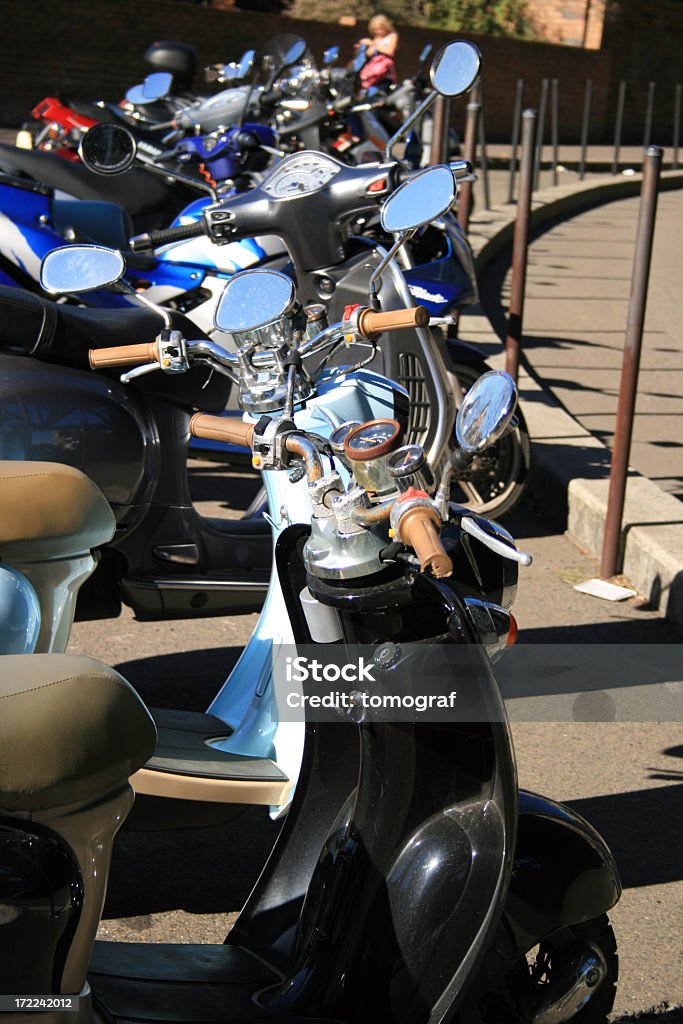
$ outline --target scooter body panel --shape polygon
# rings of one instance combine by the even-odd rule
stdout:
[[[510,885],[505,914],[520,953],[525,952],[537,942],[539,937],[559,928],[585,922],[608,911],[618,901],[622,890],[617,865],[607,845],[594,827],[569,807],[529,791],[520,791],[519,823],[513,876]]]
[[[281,721],[273,683],[273,675],[276,659],[283,656],[282,646],[295,643],[279,574],[273,571],[262,611],[254,631],[237,664],[207,711],[221,719],[234,730],[228,738],[216,742],[217,749],[237,754],[273,759],[289,778],[298,777],[304,732],[296,723]],[[294,414],[297,427],[327,438],[337,426],[350,420],[360,421],[401,416],[405,398],[404,390],[387,379],[360,369],[337,378],[329,375],[318,388],[316,396]],[[305,478],[293,483],[287,471],[272,471],[263,473],[275,545],[282,531],[294,524],[310,523],[312,511]],[[347,471],[340,464],[339,471],[347,479]]]

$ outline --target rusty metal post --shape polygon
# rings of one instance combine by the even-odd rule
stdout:
[[[645,157],[634,257],[628,315],[610,475],[610,480],[600,572],[603,578],[611,577],[617,572],[626,483],[632,435],[642,341],[658,194],[659,181],[663,151],[661,147],[648,147]]]
[[[683,83],[678,83],[675,88],[674,119],[672,142],[672,166],[674,170],[678,169],[678,164],[680,133],[681,107],[681,103],[683,88]]]
[[[485,109],[483,89],[483,84],[480,79],[479,86],[479,96],[480,108],[478,122],[478,138],[480,157],[480,174],[483,190],[483,208],[489,210],[491,205],[490,200],[490,190],[486,139],[485,126]]]
[[[612,175],[618,174],[618,168],[621,140],[624,106],[627,81],[621,80],[619,84],[619,88],[616,117],[614,141],[614,152],[612,168]]]
[[[584,180],[585,176],[587,157],[587,145],[589,129],[592,97],[592,80],[586,80],[584,101],[584,105],[581,135],[581,154],[579,168],[579,180]]]
[[[449,158],[450,142],[449,138],[450,132],[452,99],[449,97],[444,97],[443,110],[443,123],[442,142],[441,163],[447,163]]]
[[[552,180],[553,186],[557,186],[558,182],[559,148],[558,137],[559,131],[558,90],[559,84],[558,79],[552,79],[551,84],[551,136],[552,158]]]
[[[476,161],[477,137],[477,130],[480,107],[478,85],[474,85],[467,106],[466,126],[463,153],[463,157],[474,165]],[[472,182],[464,182],[459,189],[458,215],[458,222],[465,233],[468,229],[471,204]]]
[[[442,162],[442,156],[444,145],[444,133],[447,131],[445,117],[445,101],[444,96],[438,95],[433,107],[432,137],[431,141],[430,158],[430,164],[438,164]]]
[[[643,148],[645,151],[649,147],[650,142],[653,114],[655,89],[656,83],[651,81],[648,88],[645,123],[644,127]]]
[[[541,93],[538,114],[537,140],[533,182],[533,192],[538,189],[541,165],[546,115],[546,110],[548,94],[549,80],[543,78],[541,86]]]
[[[524,79],[517,79],[512,131],[508,197],[507,202],[511,204],[514,200],[514,191],[517,166],[517,153],[519,140],[524,83]]]
[[[535,135],[538,114],[536,110],[529,109],[524,111],[522,118],[522,150],[520,170],[520,182],[513,242],[512,269],[507,335],[505,344],[506,360],[505,370],[517,381],[521,343],[527,260],[528,240],[534,167]]]

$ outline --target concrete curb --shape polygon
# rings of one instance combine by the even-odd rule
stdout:
[[[584,547],[599,556],[602,546],[609,480],[610,451],[563,408],[550,391],[522,370],[519,379],[520,396],[533,445],[532,491],[546,513]],[[622,535],[623,571],[636,589],[665,612],[667,618],[683,631],[683,504],[633,469],[628,478]],[[591,180],[537,192],[532,200],[531,229],[598,205],[639,194],[643,175],[637,174],[600,183]],[[515,206],[502,205],[472,216],[469,235],[479,273],[513,240]],[[466,315],[463,333],[476,343],[501,343],[485,316]],[[683,171],[662,172],[661,190],[683,187]],[[489,362],[502,366],[505,360],[501,354]]]

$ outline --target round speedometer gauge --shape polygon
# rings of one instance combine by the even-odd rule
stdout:
[[[311,153],[301,153],[283,161],[262,185],[263,190],[274,199],[293,198],[314,193],[320,189],[338,173],[340,168],[336,163],[321,154]]]
[[[371,461],[384,455],[391,451],[400,444],[401,434],[401,428],[397,420],[371,420],[349,432],[344,442],[344,449],[348,458],[353,461]]]

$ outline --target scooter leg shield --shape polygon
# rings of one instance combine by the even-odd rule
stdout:
[[[519,818],[513,873],[504,913],[519,954],[523,953],[542,937],[559,928],[586,922],[608,911],[619,899],[622,888],[616,863],[604,840],[588,822],[570,809],[547,798],[525,791],[520,791]]]

